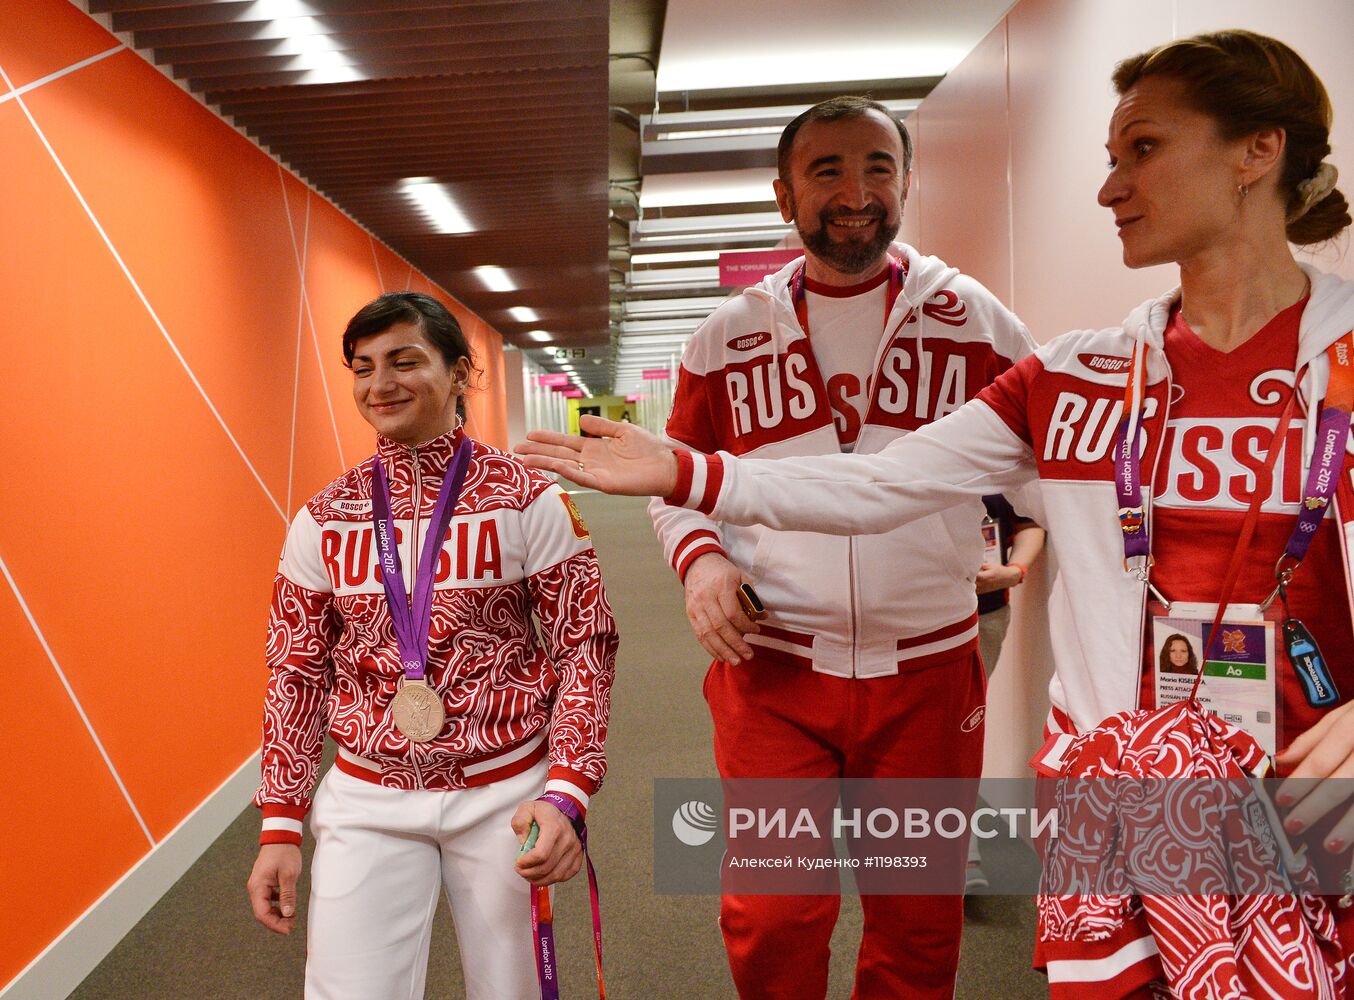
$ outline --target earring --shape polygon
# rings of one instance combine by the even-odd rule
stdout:
[[[1246,184],[1242,184],[1238,183],[1237,190],[1241,200],[1244,200],[1248,194],[1249,190],[1249,186]]]

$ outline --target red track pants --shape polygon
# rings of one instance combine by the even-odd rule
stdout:
[[[839,677],[761,660],[736,665],[715,661],[705,679],[705,694],[713,716],[715,761],[723,778],[979,778],[982,764],[983,725],[974,718],[984,699],[984,673],[977,651],[966,651],[950,661],[898,675],[863,679]],[[839,893],[819,895],[724,895],[720,923],[736,987],[743,1000],[818,1000],[826,994],[830,938],[841,906]],[[862,895],[864,930],[856,967],[854,999],[952,998],[963,922],[963,898],[958,894],[946,896]],[[967,842],[956,841],[953,863],[963,869]]]

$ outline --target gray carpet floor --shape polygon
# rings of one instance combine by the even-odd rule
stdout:
[[[584,493],[575,497],[593,533],[623,637],[608,744],[609,776],[589,815],[593,853],[601,882],[608,994],[615,1000],[682,997],[703,1000],[735,996],[717,926],[718,898],[712,895],[656,895],[653,886],[653,782],[655,778],[713,777],[710,722],[699,688],[708,660],[691,635],[683,610],[681,587],[663,561],[642,501]],[[243,887],[256,851],[258,812],[242,802],[242,814],[71,996],[76,1000],[264,1000],[301,997],[304,965],[305,912],[290,938],[275,937],[253,921]],[[995,894],[968,899],[958,998],[1033,998],[1047,996],[1046,980],[1030,969],[1034,914],[1030,898]],[[560,952],[562,995],[573,1000],[595,996],[586,882],[581,876],[558,891],[555,928]],[[465,995],[450,915],[444,899],[437,915],[426,993],[429,1000],[448,1000]],[[830,997],[848,998],[862,922],[858,898],[846,897],[834,936]],[[1032,854],[1010,846],[983,857],[996,889],[1009,874],[1035,864]]]

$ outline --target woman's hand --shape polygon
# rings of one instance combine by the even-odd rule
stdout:
[[[630,423],[612,421],[590,415],[580,416],[580,429],[596,436],[588,438],[541,430],[528,432],[528,441],[517,444],[514,449],[528,465],[558,474],[581,486],[615,495],[670,496],[675,489],[677,478],[677,463],[673,452],[654,435]]]
[[[1308,828],[1321,817],[1344,805],[1354,792],[1354,701],[1330,711],[1277,756],[1280,765],[1292,771],[1276,792],[1276,802],[1281,808],[1292,806],[1284,821],[1285,828],[1294,835]],[[1323,846],[1332,853],[1346,851],[1354,842],[1354,807],[1350,807],[1326,837]]]
[[[571,879],[580,870],[583,860],[583,848],[570,820],[550,802],[532,800],[520,804],[510,823],[520,845],[525,843],[532,821],[536,822],[539,832],[536,843],[529,851],[517,857],[514,867],[520,876],[535,886],[546,886]]]
[[[272,931],[285,935],[290,934],[296,922],[297,906],[296,884],[301,872],[302,858],[300,847],[292,844],[268,844],[261,847],[247,884],[252,910],[256,920]]]

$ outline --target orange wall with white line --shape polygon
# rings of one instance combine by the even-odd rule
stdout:
[[[0,988],[10,982],[233,775],[257,748],[263,686],[264,624],[271,580],[289,516],[316,490],[372,450],[372,432],[354,411],[338,341],[345,319],[382,290],[413,288],[440,296],[458,314],[485,370],[484,387],[469,400],[471,434],[499,446],[507,444],[501,338],[490,328],[65,0],[23,0],[0,16],[0,236],[6,245],[0,272],[0,456],[0,640],[3,644],[0,747],[6,770],[0,826]]]

